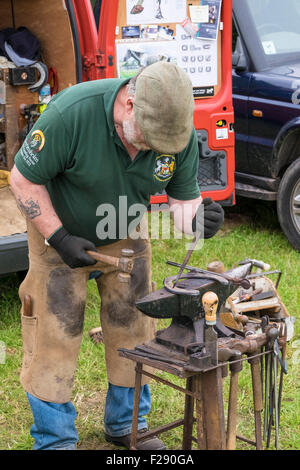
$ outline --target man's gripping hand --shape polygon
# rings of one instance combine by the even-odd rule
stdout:
[[[219,203],[212,201],[212,198],[206,198],[202,201],[203,207],[199,206],[195,215],[192,222],[192,226],[193,232],[198,232],[204,230],[204,240],[213,237],[218,231],[222,225],[224,221],[224,213],[223,209]],[[203,209],[204,226],[203,228],[201,223],[203,219],[200,214]]]
[[[87,254],[85,250],[97,251],[96,246],[91,242],[85,239],[69,234],[65,228],[61,227],[52,235],[47,240],[50,245],[55,248],[62,259],[69,267],[74,268],[82,267],[96,264],[97,261]]]

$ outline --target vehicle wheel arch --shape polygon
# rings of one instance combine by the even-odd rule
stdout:
[[[273,163],[272,167],[273,177],[278,177],[278,175],[281,179],[285,172],[290,165],[292,163],[299,158],[300,154],[300,118],[296,118],[296,119],[288,123],[282,128],[275,141],[273,152]]]
[[[300,252],[300,157],[298,153],[298,157],[288,166],[281,179],[278,190],[276,203],[279,222],[283,231],[291,244],[296,250]]]

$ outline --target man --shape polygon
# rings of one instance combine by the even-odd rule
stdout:
[[[55,97],[34,126],[16,157],[11,176],[11,186],[21,209],[27,217],[30,266],[27,276],[20,287],[20,297],[23,304],[26,293],[31,296],[33,303],[33,317],[22,316],[22,328],[24,351],[21,382],[27,394],[34,418],[31,434],[35,439],[34,449],[75,449],[78,438],[74,422],[77,414],[70,400],[82,332],[87,280],[91,274],[98,273],[97,283],[101,299],[101,325],[103,330],[109,387],[106,399],[104,424],[107,441],[129,448],[134,388],[134,362],[118,357],[118,347],[132,348],[154,337],[155,322],[136,309],[135,300],[151,292],[151,256],[149,240],[144,237],[136,238],[126,232],[135,218],[129,215],[124,236],[124,224],[118,222],[122,215],[121,198],[127,197],[128,209],[137,203],[147,207],[151,195],[166,188],[176,225],[189,234],[197,229],[197,209],[202,203],[197,182],[198,148],[193,122],[194,105],[191,82],[185,73],[174,64],[159,62],[146,68],[132,81],[118,79],[102,80],[79,84],[63,91]],[[119,257],[123,248],[134,249],[134,266],[129,284],[120,278],[116,268],[94,260],[86,251],[91,250]],[[204,237],[214,236],[223,221],[223,211],[217,203],[205,205]],[[150,410],[151,402],[149,388],[145,376],[141,396],[138,430],[142,433],[147,427],[145,416]],[[155,437],[139,442],[138,449],[164,449],[163,443]],[[116,217],[106,235],[105,209],[109,203],[114,208]],[[181,209],[187,203],[191,209],[188,219],[182,217]]]

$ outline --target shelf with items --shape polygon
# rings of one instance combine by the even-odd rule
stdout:
[[[23,129],[26,128],[27,122],[26,118],[22,112],[24,105],[34,105],[38,104],[38,92],[32,92],[24,85],[14,86],[10,84],[10,78],[9,69],[0,69],[1,96],[0,113],[1,117],[0,122],[0,169],[5,170],[11,170],[14,163],[14,158],[22,142],[21,134]],[[3,143],[5,143],[5,148],[3,152]]]

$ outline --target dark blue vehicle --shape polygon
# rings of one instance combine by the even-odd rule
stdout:
[[[234,34],[233,71],[233,98],[235,114],[236,152],[236,194],[257,199],[276,201],[279,221],[283,231],[294,248],[300,251],[300,0],[233,0]]]

